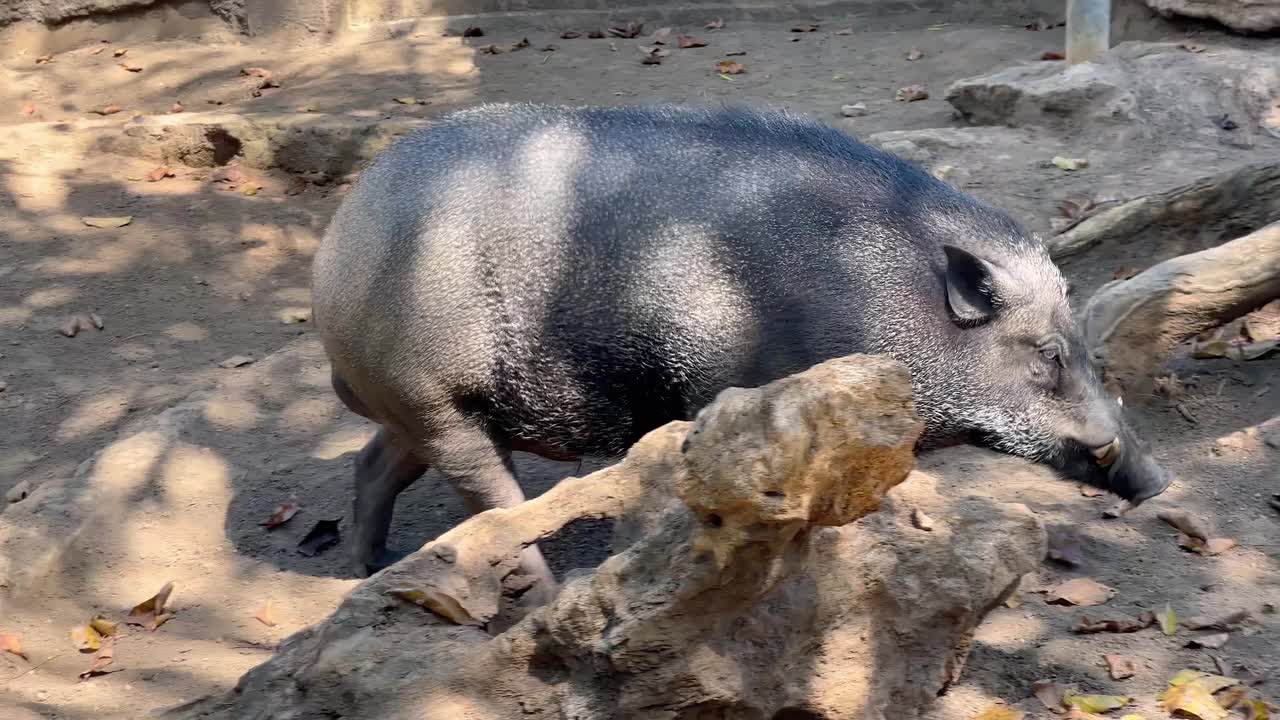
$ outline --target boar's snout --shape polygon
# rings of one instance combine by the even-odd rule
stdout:
[[[1164,492],[1170,484],[1172,477],[1151,455],[1148,450],[1127,425],[1117,417],[1108,417],[1105,422],[1097,422],[1088,433],[1077,433],[1068,444],[1062,462],[1061,470],[1070,477],[1109,491],[1135,506]]]
[[[1171,474],[1156,462],[1152,456],[1133,438],[1123,438],[1124,433],[1117,440],[1120,445],[1115,461],[1107,468],[1107,480],[1112,492],[1136,506],[1147,500],[1164,492],[1170,485],[1172,478]],[[1130,440],[1126,447],[1125,440]]]

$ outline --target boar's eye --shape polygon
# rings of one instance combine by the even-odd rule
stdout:
[[[1041,346],[1038,351],[1041,358],[1045,361],[1052,364],[1056,364],[1059,362],[1060,354],[1059,349],[1053,345]]]

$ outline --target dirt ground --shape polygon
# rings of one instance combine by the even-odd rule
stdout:
[[[705,48],[676,49],[657,66],[640,63],[645,39],[563,39],[548,31],[528,32],[529,48],[490,56],[482,47],[515,43],[521,35],[462,39],[431,33],[359,46],[299,49],[171,43],[90,46],[38,63],[32,56],[5,56],[0,67],[0,138],[26,125],[39,141],[0,142],[0,493],[26,482],[32,496],[9,507],[0,555],[0,632],[20,637],[30,660],[0,652],[0,704],[5,718],[133,718],[228,687],[292,632],[325,616],[354,584],[342,546],[305,558],[293,548],[317,519],[350,517],[350,464],[371,428],[336,405],[307,317],[310,258],[343,186],[303,184],[281,172],[252,170],[234,189],[212,179],[208,168],[173,167],[174,176],[149,183],[152,160],[81,152],[63,136],[85,120],[123,123],[136,114],[164,114],[178,101],[188,111],[336,113],[368,118],[420,116],[487,101],[624,104],[660,101],[783,106],[858,134],[959,126],[942,93],[951,82],[1036,58],[1062,46],[1062,29],[950,24],[918,18],[821,25],[816,32],[792,33],[786,25],[732,25],[719,31],[685,28],[708,42]],[[1280,602],[1280,516],[1267,502],[1280,488],[1279,449],[1258,440],[1236,448],[1217,439],[1280,414],[1280,357],[1252,362],[1179,359],[1170,370],[1193,380],[1178,408],[1162,396],[1125,398],[1133,419],[1178,480],[1164,497],[1120,520],[1099,519],[1108,497],[1085,497],[1073,486],[1004,490],[1080,536],[1086,564],[1073,570],[1050,565],[1027,582],[1021,607],[997,609],[981,629],[964,677],[938,704],[937,719],[968,718],[998,699],[1048,717],[1028,696],[1031,682],[1044,678],[1137,697],[1146,717],[1165,717],[1152,700],[1170,674],[1185,667],[1215,670],[1209,652],[1184,648],[1186,634],[1074,635],[1068,629],[1082,611],[1048,605],[1032,588],[1085,574],[1119,591],[1100,615],[1173,607],[1184,617],[1246,607],[1258,620],[1215,653],[1228,672],[1280,670],[1280,622],[1260,608]],[[1258,148],[1107,146],[1107,138],[1067,139],[1026,130],[1020,144],[965,166],[963,188],[1010,210],[1034,229],[1045,230],[1058,202],[1067,197],[1168,189],[1217,167],[1257,157]],[[133,628],[117,643],[113,674],[78,683],[91,658],[76,652],[67,632],[99,612],[115,617],[173,580],[175,617],[153,634]],[[463,517],[459,503],[430,475],[401,497],[393,536],[402,547],[426,541]],[[1200,514],[1240,546],[1214,558],[1185,553],[1154,515],[1163,506]],[[544,546],[558,572],[600,561],[602,529],[581,524]],[[1067,270],[1092,278],[1133,261],[1133,249],[1076,259]],[[532,494],[578,466],[525,459],[520,467]],[[1060,150],[1097,153],[1090,174],[1066,175],[1044,162]],[[291,523],[270,534],[259,525],[278,504],[292,500],[305,508]],[[1105,653],[1138,658],[1135,678],[1113,682],[1100,662]],[[93,312],[105,325],[67,338],[57,330],[74,314]],[[259,80],[239,73],[251,66],[268,68],[281,86],[252,93]],[[1260,43],[1199,30],[1196,42],[1252,47]],[[931,96],[919,102],[895,102],[898,87],[924,84]],[[123,228],[88,228],[84,216],[132,216]],[[723,78],[713,68],[731,51],[748,72]],[[843,118],[842,104],[866,103],[866,116]],[[252,617],[269,602],[277,623],[270,627]],[[219,364],[239,354],[258,361],[235,369]],[[109,104],[123,111],[100,118],[89,112]]]

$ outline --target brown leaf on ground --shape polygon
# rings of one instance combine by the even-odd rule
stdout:
[[[684,35],[679,35],[677,38],[677,46],[682,49],[688,49],[706,47],[707,42],[694,36]]]
[[[101,648],[103,639],[100,633],[91,626],[86,624],[78,626],[72,629],[70,634],[72,642],[80,652],[95,652]]]
[[[734,61],[722,60],[717,63],[717,72],[726,75],[736,75],[745,73],[746,69],[745,65]]]
[[[97,55],[102,53],[106,49],[106,45],[101,45],[94,48],[89,51],[89,55]]]
[[[1188,536],[1202,540],[1209,540],[1209,531],[1203,522],[1187,513],[1170,511],[1161,511],[1157,513],[1157,518]]]
[[[113,648],[109,645],[105,645],[94,655],[90,667],[78,676],[82,682],[111,672],[105,670],[106,667],[112,664],[113,660]]]
[[[924,86],[916,84],[903,87],[898,89],[895,95],[896,100],[902,102],[913,102],[928,99],[929,95]]]
[[[477,27],[466,27],[462,33],[462,37],[466,38],[477,37],[481,37],[485,35],[484,29]]]
[[[1190,630],[1211,630],[1228,631],[1235,625],[1241,624],[1251,619],[1252,615],[1248,609],[1241,608],[1219,617],[1204,615],[1197,616],[1185,620],[1181,623]]]
[[[111,217],[85,216],[80,219],[86,226],[107,229],[112,229],[122,227],[132,222],[132,216],[115,216]]]
[[[107,619],[101,616],[96,616],[90,621],[89,625],[101,635],[105,637],[110,637],[115,636],[118,632],[118,623]]]
[[[789,32],[798,33],[806,33],[818,31],[819,26],[815,24],[807,23],[803,23],[792,26]]]
[[[1062,712],[1065,706],[1064,699],[1068,689],[1064,686],[1049,680],[1040,680],[1034,682],[1032,686],[1033,695],[1048,709],[1055,712]]]
[[[916,61],[922,58],[924,54],[920,49],[916,47],[912,47],[906,54],[906,61]]]
[[[1065,60],[1065,54],[1059,51],[1051,51],[1044,51],[1040,56],[1040,60],[1045,61],[1058,61]]]
[[[128,48],[118,48],[113,51],[113,57],[117,57],[117,58],[125,56],[128,52]]]
[[[156,182],[169,177],[174,177],[175,175],[174,171],[170,168],[166,166],[162,166],[154,169],[148,173],[145,177],[148,182]]]
[[[1253,342],[1273,342],[1280,341],[1280,300],[1275,300],[1245,315],[1240,331]]]
[[[934,528],[934,523],[933,519],[918,508],[913,508],[911,518],[913,526],[921,530],[930,531]]]
[[[174,114],[183,112],[185,108],[181,102],[175,101],[171,106],[167,113]]]
[[[17,636],[0,632],[0,652],[6,652],[22,658],[25,660],[30,660],[24,651],[21,642]]]
[[[717,30],[725,28],[725,23],[724,19],[720,17],[716,17],[707,23],[704,27],[708,30]]]
[[[634,38],[639,36],[643,30],[643,23],[638,21],[631,21],[624,25],[616,26],[612,26],[608,28],[609,34],[621,38]]]
[[[1004,601],[1004,606],[1011,609],[1016,609],[1022,606],[1024,601],[1020,593],[1015,592]]]
[[[1061,584],[1050,591],[1046,597],[1046,602],[1051,604],[1070,605],[1085,607],[1106,603],[1115,593],[1114,589],[1087,578],[1077,578]]]
[[[1203,541],[1198,538],[1186,536],[1180,536],[1179,545],[1184,549],[1203,555],[1211,556],[1220,554],[1236,546],[1236,541],[1228,538],[1213,538]]]
[[[1222,647],[1229,641],[1230,637],[1229,633],[1224,632],[1200,636],[1191,638],[1185,645],[1189,648],[1218,649]]]
[[[1107,666],[1109,675],[1114,680],[1121,680],[1131,677],[1136,674],[1137,668],[1137,660],[1133,657],[1117,655],[1104,655],[1104,660]]]
[[[46,64],[53,62],[54,56],[53,54],[48,54],[39,56],[34,60],[37,65]]]
[[[118,105],[110,104],[91,110],[90,112],[104,116],[112,115],[121,112],[122,108]]]
[[[1159,698],[1162,706],[1169,713],[1177,717],[1192,718],[1198,720],[1225,720],[1230,713],[1217,702],[1209,686],[1197,679],[1192,679],[1180,684],[1171,686]]]
[[[269,600],[262,608],[255,613],[254,618],[268,627],[273,627],[278,624],[274,616],[274,612],[271,604]]]
[[[130,61],[123,61],[117,64],[127,71],[133,73],[139,73],[143,71],[144,67]]]
[[[299,504],[293,503],[288,503],[278,506],[271,516],[265,521],[259,524],[270,530],[280,526],[292,519],[302,508]]]
[[[1239,705],[1246,700],[1250,692],[1250,688],[1242,684],[1230,687],[1219,693],[1216,697],[1217,701],[1226,709],[1230,710]]]
[[[641,62],[646,65],[654,65],[661,64],[662,60],[669,54],[669,51],[655,46],[648,49],[645,53]]]
[[[1129,633],[1138,631],[1154,625],[1156,621],[1155,615],[1150,612],[1144,612],[1137,618],[1112,618],[1096,620],[1086,615],[1080,617],[1072,627],[1073,632],[1080,634],[1109,633]]]
[[[658,44],[665,44],[669,41],[672,31],[672,27],[665,27],[655,30],[651,37],[651,42]]]
[[[1002,704],[997,704],[989,707],[974,717],[973,720],[1022,720],[1026,714],[1021,711]]]
[[[210,176],[210,181],[215,182],[222,182],[233,186],[244,182],[248,179],[246,174],[238,166],[230,165],[221,168],[213,172]]]
[[[154,631],[171,617],[171,613],[165,613],[165,606],[174,588],[174,582],[169,582],[154,596],[140,603],[130,610],[128,623],[141,626],[149,630]]]

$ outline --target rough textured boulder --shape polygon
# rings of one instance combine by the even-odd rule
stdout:
[[[1250,32],[1263,32],[1280,28],[1280,0],[1144,0],[1148,6],[1165,16],[1181,16],[1193,18],[1213,20],[1236,30]]]
[[[953,83],[945,97],[963,117],[977,124],[1046,126],[1066,134],[1089,135],[1103,130],[1122,141],[1126,134],[1146,138],[1185,137],[1184,142],[1224,143],[1245,147],[1280,140],[1280,120],[1273,109],[1280,96],[1280,52],[1211,47],[1191,52],[1172,43],[1125,42],[1113,48],[1100,61],[1065,67],[1061,62],[1042,62],[1010,68]]]
[[[906,368],[884,357],[854,356],[825,363],[761,388],[727,390],[691,423],[673,422],[643,437],[621,463],[581,478],[569,478],[528,503],[475,516],[357,588],[330,618],[285,640],[274,658],[245,675],[234,691],[170,710],[169,718],[259,719],[356,717],[466,720],[484,718],[696,718],[731,717],[916,718],[961,670],[975,627],[1045,555],[1045,529],[1025,506],[996,503],[962,490],[989,455],[968,453],[943,474],[910,473],[918,431]],[[511,606],[503,597],[520,584],[511,574],[521,548],[546,539],[577,518],[621,518],[617,552],[594,571],[575,571],[555,599],[495,636],[488,630]],[[933,523],[912,522],[913,510],[930,515]]]

